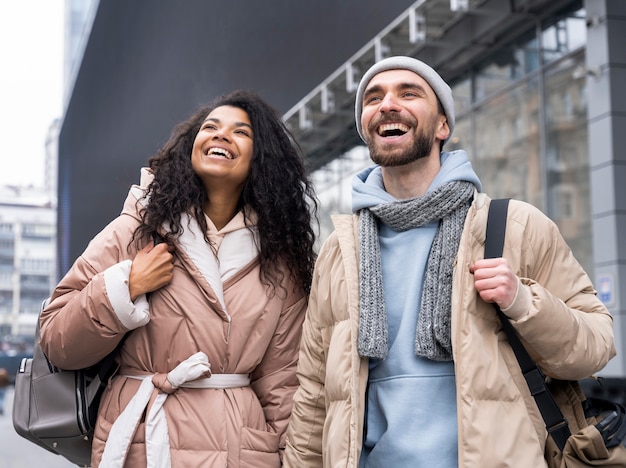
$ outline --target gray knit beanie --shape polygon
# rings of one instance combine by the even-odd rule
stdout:
[[[356,95],[355,108],[355,117],[357,130],[361,138],[365,141],[361,124],[362,104],[363,94],[370,80],[376,75],[381,72],[394,69],[403,69],[413,71],[424,79],[431,87],[437,96],[443,107],[447,121],[451,136],[455,123],[455,114],[454,103],[451,90],[449,86],[434,69],[418,59],[406,56],[394,56],[382,60],[374,64],[363,76],[359,84]]]

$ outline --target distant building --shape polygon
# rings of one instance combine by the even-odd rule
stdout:
[[[5,186],[0,188],[0,331],[1,351],[9,351],[5,348],[21,343],[20,337],[27,342],[31,341],[34,334],[37,316],[42,302],[50,293],[56,281],[55,272],[56,210],[47,191],[42,189]]]

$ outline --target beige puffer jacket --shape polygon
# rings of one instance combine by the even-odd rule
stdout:
[[[298,372],[300,386],[295,395],[284,462],[287,468],[314,467],[357,467],[362,444],[365,394],[368,370],[367,361],[357,354],[358,315],[357,217],[345,215],[334,217],[335,230],[321,249],[316,268],[303,334]],[[543,422],[492,306],[480,300],[473,286],[473,280],[468,268],[473,261],[483,258],[485,231],[489,199],[485,194],[477,194],[466,220],[454,270],[452,306],[452,331],[457,391],[459,454],[458,466],[463,468],[510,467],[545,467],[543,456],[546,433]],[[530,288],[532,303],[528,316],[514,324],[531,354],[548,376],[565,379],[584,378],[602,369],[615,354],[611,315],[596,296],[590,280],[573,256],[554,224],[538,210],[524,202],[510,201],[504,254],[524,284]]]
[[[173,279],[169,285],[150,295],[150,323],[130,332],[120,354],[121,370],[105,393],[100,407],[92,454],[92,465],[98,467],[111,426],[136,392],[141,381],[123,376],[167,373],[199,350],[207,354],[213,373],[250,374],[251,386],[229,389],[180,388],[165,400],[164,408],[168,426],[171,461],[173,467],[279,467],[293,395],[297,386],[296,367],[306,300],[305,294],[286,281],[272,298],[260,281],[258,257],[253,259],[223,282],[223,293],[227,314],[221,307],[216,292],[186,246],[179,243],[176,248]],[[136,249],[126,250],[137,224],[136,197],[131,193],[126,201],[123,213],[95,237],[55,290],[50,304],[41,316],[42,347],[53,363],[62,368],[79,368],[93,364],[113,349],[127,331],[114,311],[108,296],[103,272],[112,265],[134,257]],[[133,468],[146,466],[145,422],[141,421],[134,434],[125,465]],[[209,233],[216,244],[246,229],[240,213],[224,230]],[[199,257],[213,255],[201,235],[197,232]]]

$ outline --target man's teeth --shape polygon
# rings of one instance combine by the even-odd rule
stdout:
[[[409,131],[409,127],[401,123],[390,123],[386,124],[383,124],[378,127],[378,134],[381,136],[399,135],[403,134]]]
[[[207,154],[207,155],[225,157],[223,158],[230,159],[234,159],[233,154],[228,151],[222,148],[210,148]]]

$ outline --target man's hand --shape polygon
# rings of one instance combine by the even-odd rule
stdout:
[[[129,288],[130,296],[133,301],[142,294],[154,291],[166,285],[171,281],[173,274],[173,266],[174,258],[172,252],[173,248],[169,247],[167,243],[161,243],[155,246],[151,241],[148,245],[139,251],[133,260],[129,277]]]
[[[510,267],[507,260],[503,258],[495,258],[491,259],[478,260],[470,266],[469,270],[474,276],[474,285],[481,298],[486,302],[495,303],[502,309],[506,309],[511,306],[516,296],[519,285],[519,280]],[[509,317],[515,319],[515,317]]]

